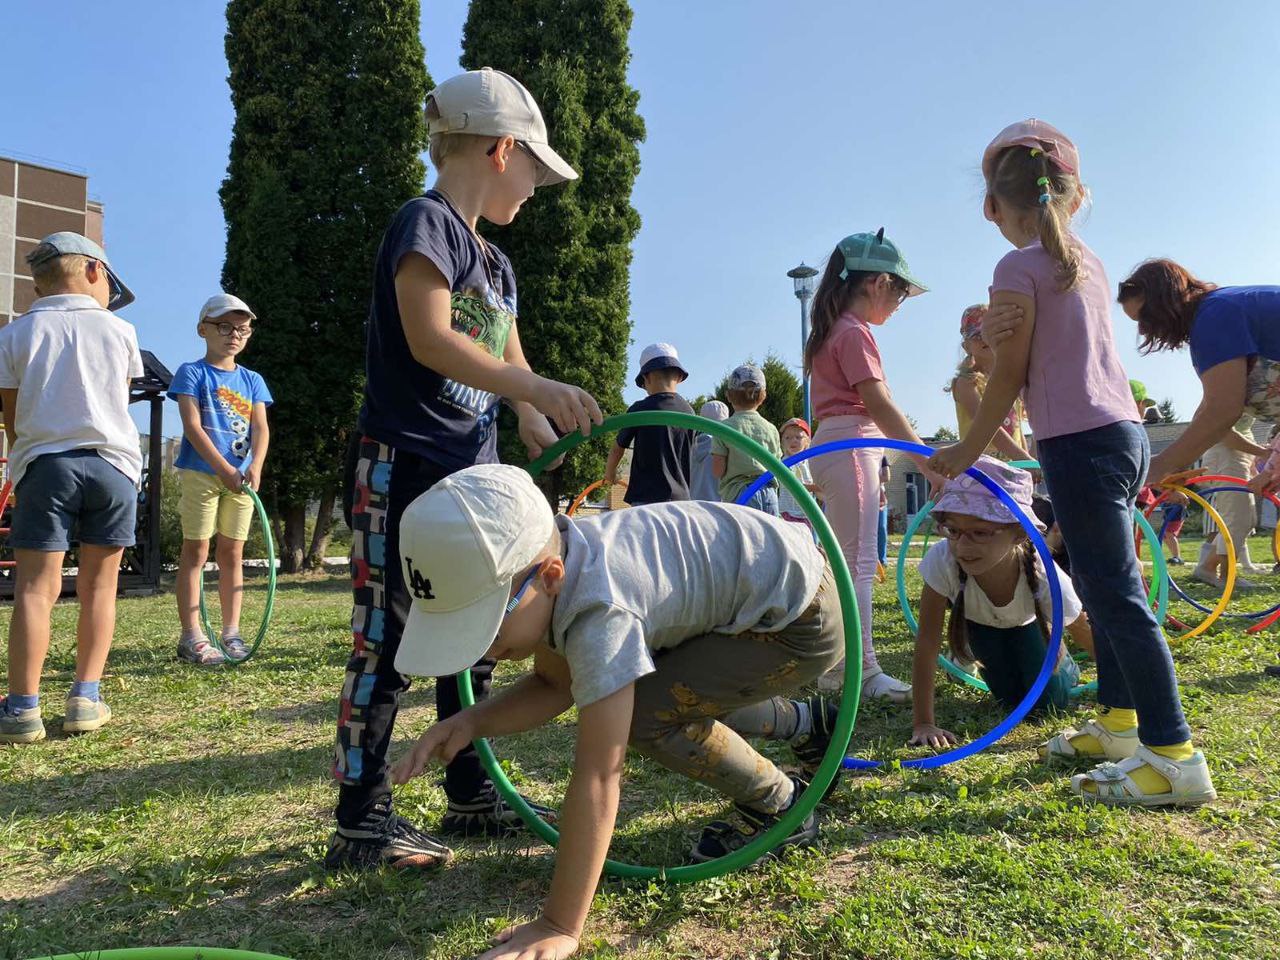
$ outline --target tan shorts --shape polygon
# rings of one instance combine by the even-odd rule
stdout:
[[[248,539],[254,513],[253,503],[247,493],[233,493],[215,476],[200,471],[180,469],[181,490],[179,512],[184,540],[207,541],[217,532],[221,537],[243,541]]]

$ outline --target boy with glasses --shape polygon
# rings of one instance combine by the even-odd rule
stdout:
[[[212,536],[218,534],[216,553],[222,616],[222,648],[231,658],[244,658],[248,652],[240,635],[239,620],[243,591],[243,550],[254,516],[254,504],[243,488],[258,489],[269,440],[266,409],[273,399],[261,375],[236,363],[236,356],[247,346],[255,316],[246,303],[224,292],[209,299],[201,310],[196,332],[207,342],[205,358],[179,366],[167,393],[179,403],[184,435],[176,463],[182,486],[180,506],[183,542],[176,589],[181,628],[177,657],[202,666],[218,666],[227,659],[203,634],[199,614],[200,583]]]

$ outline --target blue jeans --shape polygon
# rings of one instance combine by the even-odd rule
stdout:
[[[774,517],[780,517],[778,494],[778,488],[772,484],[763,488],[742,505],[762,511]]]
[[[1100,705],[1137,710],[1140,742],[1148,746],[1165,746],[1189,741],[1191,733],[1183,714],[1172,657],[1145,595],[1134,545],[1132,510],[1148,469],[1150,454],[1146,432],[1136,423],[1118,422],[1097,429],[1037,441],[1038,456],[1071,564],[1072,578],[1091,621],[1095,641]]]
[[[880,507],[877,534],[877,546],[879,563],[883,566],[887,563],[888,527],[888,519],[889,511],[887,506]]]

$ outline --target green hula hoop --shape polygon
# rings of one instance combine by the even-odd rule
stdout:
[[[201,624],[210,643],[222,653],[228,663],[235,665],[243,664],[256,653],[268,630],[273,612],[277,578],[275,549],[269,519],[263,504],[255,491],[247,485],[242,489],[250,497],[263,532],[267,553],[268,575],[267,596],[261,623],[244,657],[234,657],[222,645],[220,633],[212,630],[207,612],[203,573],[200,582],[199,611]]]
[[[911,541],[922,524],[930,517],[934,504],[934,500],[928,500],[912,519],[905,532],[898,556],[896,568],[897,591],[900,608],[912,634],[918,633],[918,623],[913,611],[905,582],[905,571]],[[1163,625],[1168,605],[1168,583],[1166,562],[1161,550],[1153,550],[1153,578],[1149,589],[1148,602],[1157,605],[1156,615],[1159,622]],[[982,692],[990,692],[987,684],[980,678],[961,669],[944,654],[939,654],[938,663],[950,675]],[[1159,543],[1155,533],[1142,511],[1134,509],[1134,518],[1149,543]],[[1039,469],[1037,461],[1014,461],[1010,466],[1026,469]],[[1096,680],[1075,689],[1081,692],[1096,688]]]
[[[82,952],[29,958],[31,960],[289,960],[277,955],[226,948],[191,946],[173,947],[147,947],[114,949]]]
[[[672,867],[653,867],[606,860],[604,871],[613,876],[636,879],[656,879],[681,883],[712,878],[753,864],[784,840],[816,806],[841,767],[856,720],[862,681],[861,626],[851,578],[838,543],[822,511],[797,477],[762,445],[724,424],[694,415],[664,411],[648,411],[610,417],[592,431],[591,437],[612,433],[624,427],[671,426],[709,434],[757,459],[796,498],[809,518],[832,567],[841,604],[846,654],[843,695],[831,743],[810,785],[774,826],[732,854],[702,863]],[[486,771],[507,803],[518,813],[526,825],[543,840],[554,847],[559,841],[558,831],[537,816],[508,780],[487,741],[479,738],[473,743]],[[562,438],[526,468],[537,476],[559,457],[589,439],[576,432]],[[474,703],[469,670],[458,674],[459,696],[464,707]]]

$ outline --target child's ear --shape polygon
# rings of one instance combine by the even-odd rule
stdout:
[[[544,558],[540,565],[539,573],[544,589],[548,596],[557,597],[562,587],[565,574],[565,569],[563,561],[559,556]]]
[[[984,195],[983,211],[985,219],[993,223],[998,223],[998,215],[995,198],[989,192]]]

